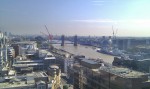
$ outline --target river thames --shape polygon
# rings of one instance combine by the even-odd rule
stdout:
[[[79,45],[77,46],[73,46],[73,44],[65,44],[65,46],[61,46],[60,44],[53,44],[54,47],[58,49],[61,49],[73,54],[78,55],[83,55],[87,57],[88,58],[93,58],[98,59],[96,58],[104,59],[102,60],[108,63],[112,64],[113,60],[114,60],[114,56],[103,54],[96,51],[97,48],[89,46],[85,46],[77,44]]]

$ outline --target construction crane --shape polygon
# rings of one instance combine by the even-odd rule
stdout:
[[[41,33],[47,37],[48,37],[48,43],[47,47],[50,49],[52,49],[53,48],[52,43],[53,36],[51,35],[46,25],[45,24],[46,32],[48,33],[40,32]],[[50,44],[49,45],[49,43],[50,43]]]
[[[117,28],[115,32],[112,25],[113,36],[113,39],[116,39],[116,37],[118,29]]]
[[[45,26],[45,27],[47,31],[49,39],[50,40],[54,39],[53,38],[53,37],[50,33],[46,25]]]
[[[114,29],[112,25],[113,37],[114,42],[115,41],[114,47],[117,48],[117,37],[116,37],[118,29],[117,28],[114,32]]]
[[[50,33],[46,25],[45,24],[45,29],[46,27],[47,34],[46,34],[42,32],[41,33],[47,37],[48,37],[49,42],[50,41],[54,38],[53,37]]]

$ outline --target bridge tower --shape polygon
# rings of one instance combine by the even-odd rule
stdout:
[[[61,46],[64,46],[65,36],[63,34],[61,37]]]
[[[77,35],[75,35],[74,38],[74,46],[77,46]]]

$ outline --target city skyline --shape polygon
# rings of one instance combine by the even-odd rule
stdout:
[[[44,25],[48,25],[47,26],[50,32],[54,35],[63,35],[61,34],[68,35],[78,35],[89,36],[87,35],[95,36],[112,35],[113,31],[112,30],[112,25],[115,32],[117,28],[117,36],[149,36],[150,30],[150,12],[148,11],[150,8],[149,4],[150,0],[95,0],[1,0],[0,3],[0,29],[1,31],[5,31],[17,34],[41,34],[40,32],[46,32]]]

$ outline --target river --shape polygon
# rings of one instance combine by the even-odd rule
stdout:
[[[87,57],[88,58],[96,58],[94,59],[99,58],[104,59],[102,60],[108,63],[111,63],[111,65],[114,59],[114,56],[103,54],[96,51],[96,48],[89,46],[85,46],[77,44],[79,45],[77,46],[73,46],[73,44],[65,44],[65,46],[61,46],[60,44],[53,44],[54,47],[58,49],[61,49],[76,55],[83,55]]]

